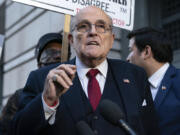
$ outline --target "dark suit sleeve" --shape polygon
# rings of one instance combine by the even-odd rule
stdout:
[[[45,118],[42,104],[41,95],[38,95],[38,96],[28,103],[23,109],[18,112],[16,117],[17,119],[15,124],[19,126],[16,126],[16,135],[34,135],[38,134],[39,135],[43,134],[45,135],[46,132],[45,132],[49,127],[48,121],[45,120]]]
[[[19,110],[23,109],[29,102],[39,94],[42,92],[42,86],[41,88],[40,84],[44,83],[44,79],[40,82],[38,78],[37,80],[38,75],[39,74],[35,72],[37,71],[32,71],[29,76],[26,83],[25,87],[23,88],[23,92],[20,98],[20,101]]]
[[[159,135],[160,133],[160,131],[158,127],[157,121],[157,117],[155,112],[154,105],[150,89],[148,81],[145,73],[144,72],[144,77],[142,81],[144,81],[144,83],[140,82],[142,86],[143,83],[144,85],[144,89],[141,89],[144,91],[140,92],[144,95],[142,95],[143,99],[141,103],[141,109],[140,107],[142,120],[145,130],[145,131],[147,134],[148,135]],[[146,105],[143,105],[144,100],[146,103]]]
[[[44,87],[44,83],[49,70],[57,66],[58,65],[55,65],[31,72],[27,80],[25,87],[24,87],[20,101],[20,105],[19,110],[16,114],[13,121],[12,131],[11,135],[47,135],[54,134],[63,135],[68,133],[70,134],[76,132],[75,129],[72,118],[70,117],[69,110],[68,112],[63,102],[63,98],[61,98],[61,107],[56,108],[58,112],[56,115],[56,120],[54,124],[52,125],[51,126],[45,118],[45,116],[42,101],[42,92]],[[69,127],[70,129],[74,129],[75,130],[70,130],[66,128]]]
[[[41,94],[43,90],[44,83],[48,70],[46,72],[46,70],[42,72],[38,70],[36,71],[32,71],[29,76],[26,83],[25,88],[24,86],[22,94],[20,98],[20,102],[19,109],[14,118],[12,126],[12,134],[19,135],[30,135],[40,132],[39,129],[41,129],[48,126],[48,122],[45,120],[42,102],[41,95]],[[31,127],[31,130],[27,129]]]
[[[39,69],[39,70],[32,71],[29,76],[26,83],[24,88],[23,91],[23,92],[20,99],[20,104],[19,108],[20,110],[26,106],[31,100],[35,98],[38,94],[42,93],[44,87],[44,83],[47,75],[50,69],[54,68],[60,64],[52,64],[54,65],[46,66],[44,67]]]

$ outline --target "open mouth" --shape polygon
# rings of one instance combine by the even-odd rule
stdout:
[[[90,41],[86,44],[89,45],[98,45],[100,44],[96,41]]]

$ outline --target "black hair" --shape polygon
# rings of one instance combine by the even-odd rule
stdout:
[[[150,27],[145,27],[143,28],[142,28],[135,30],[131,32],[127,35],[127,39],[128,37],[129,39],[134,37],[135,39],[135,44],[139,51],[142,52],[148,44],[151,47],[154,59],[159,62],[167,62],[171,63],[173,59],[173,56],[172,45],[170,41],[165,34],[165,32],[161,30],[152,28]]]

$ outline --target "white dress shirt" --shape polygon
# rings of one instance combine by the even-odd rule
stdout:
[[[88,77],[86,76],[87,72],[92,68],[89,68],[82,63],[78,57],[76,57],[76,60],[77,74],[81,83],[83,90],[88,98],[88,92],[87,88],[88,84]],[[99,65],[95,68],[99,70],[99,72],[96,76],[96,78],[99,83],[100,89],[102,94],[103,92],[105,83],[108,69],[108,64],[106,59],[105,61],[104,61]],[[43,98],[43,95],[42,98],[43,107],[45,115],[45,119],[48,120],[49,118],[49,124],[53,125],[55,121],[56,109],[59,105],[60,104],[59,102],[56,106],[52,107],[49,107],[45,102]]]
[[[82,63],[78,57],[76,57],[76,59],[77,73],[79,78],[83,89],[87,97],[88,97],[88,90],[87,90],[89,78],[88,80],[88,77],[86,76],[87,72],[92,68],[89,68]],[[104,86],[106,78],[108,68],[108,64],[106,59],[105,61],[101,63],[101,64],[96,67],[97,70],[98,68],[99,72],[96,76],[96,78],[99,84],[101,92],[102,95],[104,87]]]
[[[153,100],[155,99],[157,93],[162,80],[163,79],[166,72],[169,66],[169,63],[164,64],[161,68],[160,68],[151,76],[148,78],[148,80],[150,84],[150,88]]]

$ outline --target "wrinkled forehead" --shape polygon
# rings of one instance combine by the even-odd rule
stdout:
[[[111,23],[110,18],[104,11],[99,8],[92,6],[88,6],[90,7],[87,7],[81,10],[80,11],[74,18],[74,22],[73,22],[75,25],[84,20],[86,20],[92,23],[94,23],[99,20],[103,20],[105,22],[109,24]]]

